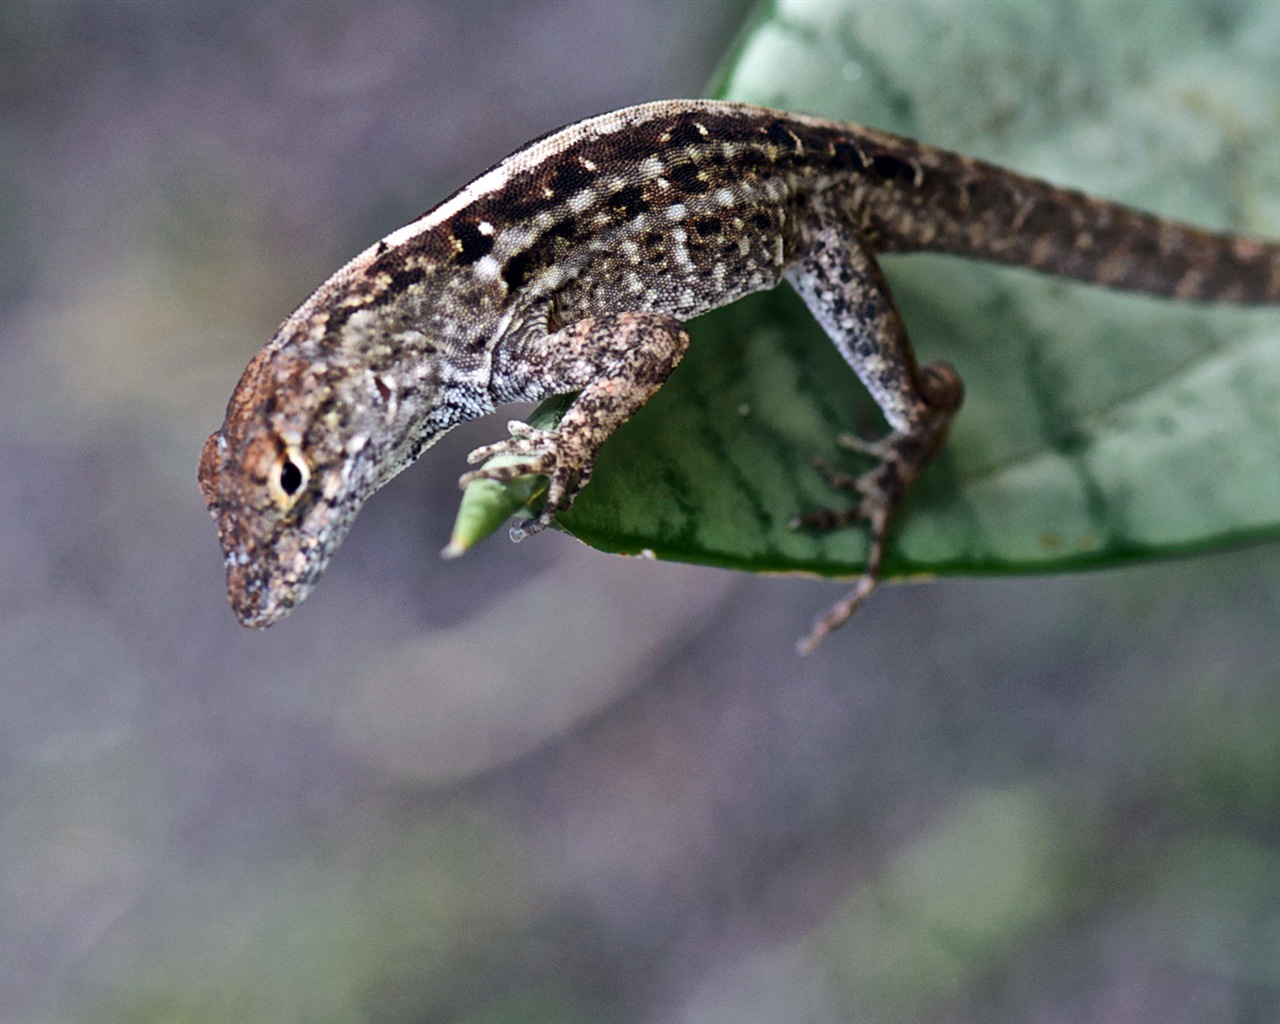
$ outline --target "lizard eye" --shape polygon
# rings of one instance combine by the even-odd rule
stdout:
[[[268,478],[268,491],[274,502],[284,511],[292,508],[306,488],[310,478],[310,470],[305,458],[296,446],[288,446],[277,458],[271,468]]]

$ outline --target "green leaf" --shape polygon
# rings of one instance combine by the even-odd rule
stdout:
[[[502,482],[482,479],[471,483],[465,488],[449,541],[441,553],[442,558],[451,559],[459,557],[481,540],[493,533],[511,517],[530,518],[546,491],[546,479],[539,476],[524,476]],[[558,423],[576,396],[560,394],[544,402],[529,418],[528,423],[536,429],[550,429]],[[521,461],[518,455],[499,455],[484,461],[484,465],[496,467]]]
[[[886,561],[887,574],[1035,571],[1158,556],[1280,535],[1280,308],[1252,311],[1168,303],[939,256],[886,258],[885,271],[920,357],[952,361],[967,382],[967,398],[946,449],[924,475],[899,517]],[[1259,235],[1280,236],[1280,127],[1275,116],[1277,23],[1268,4],[1177,2],[1040,2],[896,4],[829,0],[823,3],[779,3],[763,9],[719,77],[718,95],[871,124],[1171,216]],[[755,570],[851,575],[861,570],[866,535],[856,528],[821,536],[791,529],[787,520],[800,511],[841,503],[811,465],[815,454],[853,471],[865,464],[833,444],[842,430],[875,437],[886,429],[875,407],[795,296],[784,287],[696,320],[690,354],[658,395],[604,446],[592,482],[558,525],[597,548]]]

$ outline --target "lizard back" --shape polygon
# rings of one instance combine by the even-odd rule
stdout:
[[[803,236],[806,206],[820,202],[840,208],[877,252],[933,251],[1018,266],[1090,283],[1195,301],[1262,303],[1280,301],[1280,246],[1183,225],[898,136],[859,126],[720,101],[658,101],[587,119],[533,140],[426,214],[372,246],[329,282],[345,292],[340,304],[322,288],[316,303],[327,310],[329,332],[356,311],[401,300],[432,272],[447,268],[468,281],[467,301],[500,315],[515,302],[528,306],[554,295],[563,317],[630,309],[659,310],[685,319],[777,283]],[[466,338],[463,348],[480,347],[493,336]],[[589,265],[590,281],[578,280]]]

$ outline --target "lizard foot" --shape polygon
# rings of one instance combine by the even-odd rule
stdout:
[[[843,448],[877,459],[877,464],[858,476],[835,469],[822,459],[814,459],[815,466],[833,488],[859,495],[859,499],[849,507],[818,509],[796,517],[788,524],[792,527],[827,531],[866,521],[870,528],[869,547],[864,571],[848,594],[821,614],[808,635],[797,643],[797,652],[803,655],[813,650],[824,637],[847,621],[869,597],[878,585],[892,517],[915,478],[937,446],[933,437],[919,431],[897,431],[877,441],[870,441],[844,434],[838,440]]]
[[[593,460],[583,447],[558,430],[540,430],[518,420],[508,423],[511,438],[476,449],[468,455],[468,463],[475,464],[500,456],[511,457],[512,461],[491,462],[462,476],[459,483],[463,489],[478,480],[508,481],[522,476],[535,475],[548,477],[548,487],[544,504],[537,517],[523,524],[511,526],[510,535],[514,542],[541,531],[551,524],[556,514],[567,510],[590,478]]]
[[[849,508],[816,510],[792,519],[791,527],[830,530],[865,520],[871,529],[865,567],[850,593],[819,616],[808,635],[796,644],[801,655],[811,652],[823,638],[850,618],[871,594],[879,583],[891,520],[917,476],[945,441],[951,421],[963,401],[964,387],[956,371],[946,363],[936,362],[921,366],[918,378],[919,404],[925,411],[911,428],[896,430],[880,440],[868,441],[846,433],[837,439],[841,447],[876,460],[871,469],[858,476],[840,472],[819,459],[814,463],[833,488],[858,494],[860,499]]]

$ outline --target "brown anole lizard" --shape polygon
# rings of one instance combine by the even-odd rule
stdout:
[[[876,462],[858,478],[827,472],[833,483],[857,492],[852,508],[801,514],[795,525],[828,530],[866,519],[872,536],[865,571],[850,595],[819,618],[802,651],[847,619],[877,584],[891,517],[921,470],[942,444],[964,394],[958,373],[945,363],[918,364],[876,261],[877,254],[930,251],[992,261],[1108,286],[1187,300],[1250,304],[1280,301],[1280,245],[1197,230],[874,129],[728,102],[676,99],[640,105],[578,122],[529,143],[421,217],[368,248],[331,277],[289,317],[246,369],[200,460],[199,483],[224,547],[230,602],[243,625],[265,628],[306,598],[367,499],[454,426],[508,403],[567,393],[578,395],[554,431],[510,424],[511,438],[471,453],[473,464],[499,453],[518,457],[468,473],[461,482],[543,474],[549,481],[542,512],[513,536],[544,529],[588,483],[600,445],[653,395],[680,361],[688,343],[685,320],[786,280],[796,290],[882,409],[891,431],[880,440],[856,445]]]

